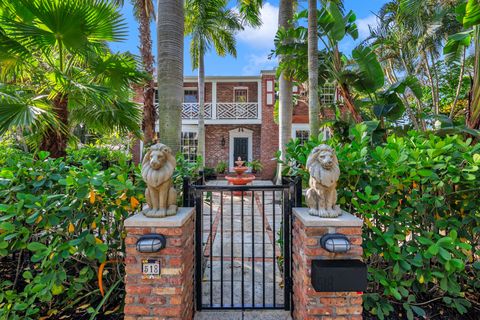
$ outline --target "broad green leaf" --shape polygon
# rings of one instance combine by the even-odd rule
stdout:
[[[34,251],[34,252],[38,251],[42,251],[47,249],[47,245],[46,247],[44,244],[37,242],[32,242],[27,245],[27,249],[31,250],[29,251]]]
[[[476,0],[468,0],[465,11],[465,15],[463,18],[463,23],[465,28],[469,28],[475,25],[476,25],[480,24],[480,1]]]
[[[372,49],[366,46],[361,45],[355,48],[352,52],[352,56],[355,61],[358,65],[359,69],[367,87],[363,88],[365,92],[370,92],[372,93],[379,89],[383,86],[385,81],[384,76],[383,70],[380,64],[377,59],[376,55]]]

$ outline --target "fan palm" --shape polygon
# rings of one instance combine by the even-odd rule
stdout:
[[[228,54],[236,57],[236,47],[235,32],[243,29],[240,15],[233,10],[226,8],[228,0],[187,0],[185,4],[185,33],[191,37],[190,50],[190,54],[193,68],[198,70],[198,85],[199,113],[198,136],[198,147],[197,154],[201,156],[204,162],[205,156],[205,121],[204,123],[205,111],[204,105],[205,99],[205,71],[204,56],[213,47],[219,56],[224,56]]]
[[[90,128],[102,131],[114,129],[119,129],[124,132],[132,131],[139,135],[140,109],[130,101],[132,83],[140,81],[143,76],[137,69],[137,61],[129,54],[113,54],[108,50],[107,42],[123,40],[125,33],[125,24],[115,5],[101,0],[0,0],[1,7],[0,18],[0,81],[4,83],[3,92],[10,91],[10,103],[1,103],[0,108],[0,122],[1,130],[6,130],[15,126],[20,126],[34,132],[41,137],[40,149],[50,151],[51,156],[56,157],[64,156],[71,128],[81,122]],[[11,89],[20,86],[22,90]]]

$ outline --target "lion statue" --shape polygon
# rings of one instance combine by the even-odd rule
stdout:
[[[338,162],[335,152],[330,146],[323,144],[314,148],[308,157],[306,166],[310,174],[309,184],[309,188],[306,193],[306,201],[311,215],[327,218],[335,218],[342,214],[338,205],[336,205],[337,197],[337,193],[336,188],[340,173]]]
[[[177,163],[173,155],[170,148],[163,144],[158,143],[150,147],[143,160],[141,173],[143,178],[147,185],[146,192],[146,201],[149,208],[143,211],[143,214],[148,217],[163,217],[177,214],[177,194],[172,181],[172,176]]]

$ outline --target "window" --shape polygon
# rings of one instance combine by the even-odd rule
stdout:
[[[197,153],[198,139],[197,134],[196,132],[192,132],[186,131],[188,132],[182,132],[181,145],[182,154],[183,154],[186,161],[191,162],[195,162],[197,158]]]
[[[295,138],[300,140],[300,142],[302,145],[309,140],[309,134],[310,134],[309,130],[295,130]]]
[[[238,88],[234,89],[234,102],[244,103],[248,101],[248,89],[236,89]]]
[[[198,91],[195,89],[185,89],[184,92],[184,102],[187,103],[197,103],[198,101]]]
[[[320,104],[325,105],[331,105],[335,103],[336,90],[335,86],[331,85],[326,85],[320,88]]]

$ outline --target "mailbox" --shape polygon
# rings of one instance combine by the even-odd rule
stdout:
[[[335,233],[331,233],[333,234],[327,234],[323,236],[320,240],[321,247],[330,252],[337,253],[344,253],[349,251],[351,247],[350,241],[348,239],[346,235]]]
[[[148,235],[144,235],[139,238],[136,244],[136,248],[138,252],[145,253],[150,253],[157,252],[166,247],[166,239],[164,235],[160,234],[146,234]]]
[[[365,263],[359,260],[312,260],[311,277],[311,282],[314,289],[318,292],[362,292],[366,291],[367,285],[367,267]]]

